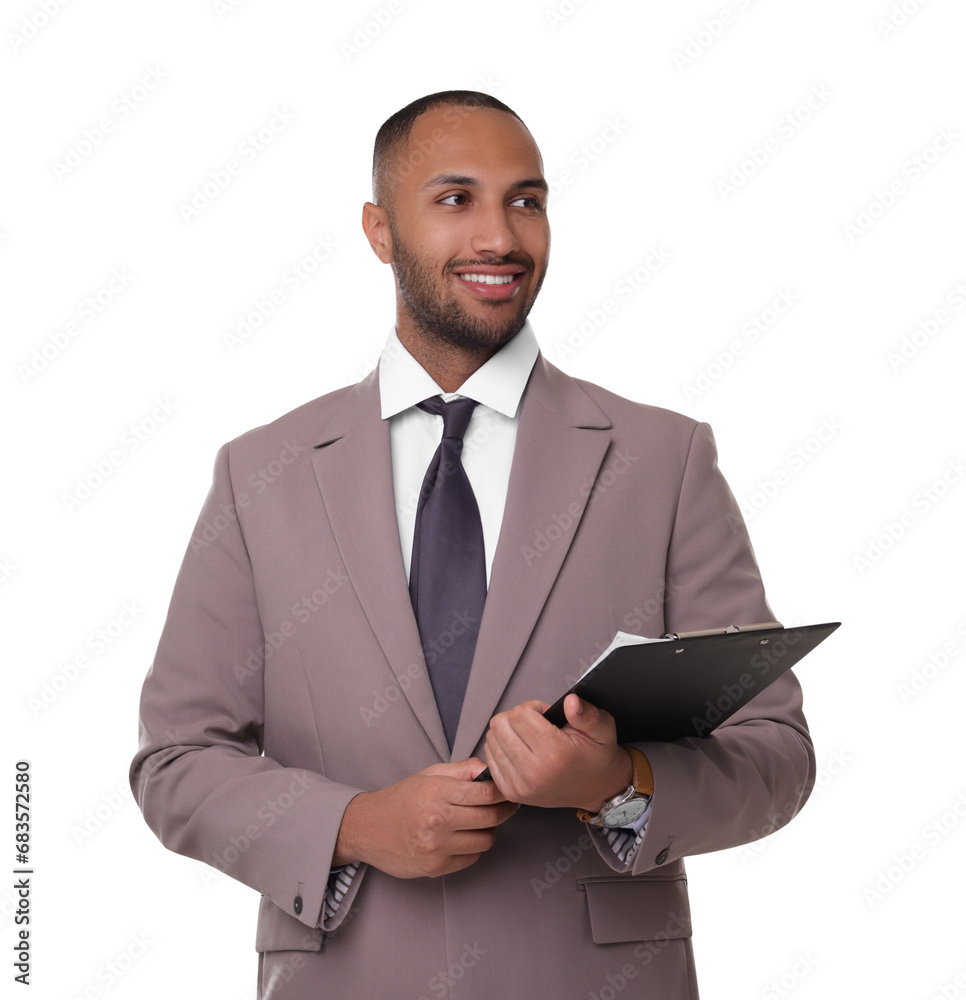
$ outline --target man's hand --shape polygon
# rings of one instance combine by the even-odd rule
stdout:
[[[460,762],[433,765],[379,791],[361,793],[350,802],[344,814],[332,863],[335,867],[360,860],[398,878],[434,877],[467,868],[494,844],[497,827],[515,812],[519,806],[508,801],[495,783],[472,781],[486,766],[477,757]]]
[[[564,701],[564,711],[568,724],[559,729],[541,715],[550,706],[540,701],[528,701],[492,718],[485,744],[485,753],[494,783],[509,801],[547,808],[566,807],[581,808],[596,814],[608,799],[623,792],[633,780],[633,763],[627,751],[617,744],[615,724],[611,715],[571,694]]]

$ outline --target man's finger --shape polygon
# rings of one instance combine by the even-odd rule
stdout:
[[[590,703],[582,700],[576,694],[569,694],[564,702],[564,713],[569,725],[597,742],[607,742],[613,739],[614,730],[613,725],[613,717],[608,713],[602,711]]]

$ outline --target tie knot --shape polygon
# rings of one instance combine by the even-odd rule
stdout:
[[[420,408],[427,412],[442,416],[444,424],[442,438],[453,438],[462,441],[477,401],[466,397],[446,402],[439,396],[435,396],[415,404]]]

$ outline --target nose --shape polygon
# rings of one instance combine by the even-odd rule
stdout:
[[[475,218],[476,225],[471,243],[474,253],[481,255],[490,255],[504,257],[519,249],[519,240],[513,228],[506,206],[501,203],[481,207]]]

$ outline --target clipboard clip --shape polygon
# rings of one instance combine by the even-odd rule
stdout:
[[[733,625],[709,629],[674,633],[665,633],[662,638],[676,640],[715,635],[730,634],[741,632],[756,631],[780,628],[784,628],[780,622],[770,621],[739,626]]]

